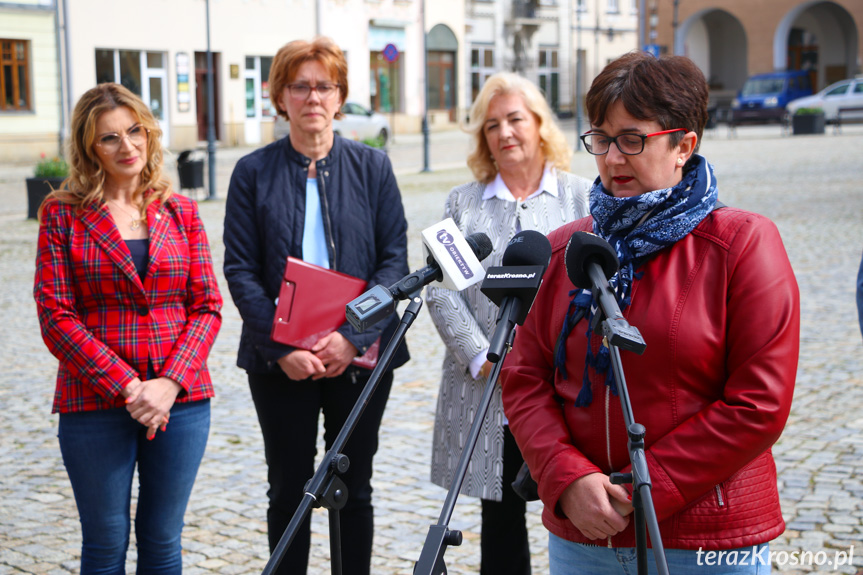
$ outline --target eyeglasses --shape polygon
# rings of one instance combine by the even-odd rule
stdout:
[[[297,100],[304,100],[308,98],[312,91],[316,91],[321,100],[327,100],[333,97],[339,89],[339,84],[333,83],[323,83],[316,86],[312,86],[303,83],[287,84],[291,97]]]
[[[616,145],[621,153],[628,155],[637,155],[643,152],[646,139],[650,137],[668,134],[681,131],[687,132],[686,129],[681,128],[679,129],[672,129],[649,134],[623,134],[613,137],[604,134],[594,133],[587,133],[581,136],[581,139],[584,143],[586,150],[593,155],[603,155],[608,153],[612,142]]]
[[[124,139],[128,139],[133,146],[138,147],[146,143],[148,138],[149,130],[138,123],[129,129],[125,134],[121,135],[117,133],[107,133],[98,137],[95,143],[106,152],[113,153],[117,151],[121,146]]]

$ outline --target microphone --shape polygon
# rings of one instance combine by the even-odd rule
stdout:
[[[541,233],[530,229],[518,233],[508,244],[502,259],[502,266],[488,268],[481,289],[482,293],[500,308],[496,327],[491,339],[487,359],[493,363],[498,362],[502,356],[506,342],[515,324],[522,325],[532,305],[542,281],[542,277],[549,263],[551,255],[551,247],[548,239]]]
[[[356,330],[362,332],[394,312],[396,301],[406,299],[416,294],[426,285],[436,281],[448,285],[464,286],[456,289],[461,290],[482,280],[485,275],[485,271],[480,262],[492,252],[492,243],[485,233],[476,233],[464,238],[450,217],[444,221],[423,231],[424,238],[429,229],[434,241],[427,256],[427,266],[406,276],[389,288],[382,285],[375,286],[350,302],[346,306],[346,319]]]
[[[460,291],[483,280],[485,271],[480,262],[492,252],[492,245],[487,235],[483,233],[472,234],[473,241],[464,238],[452,218],[449,218],[422,231],[423,251],[427,264],[440,270],[434,280],[451,290]]]
[[[613,247],[604,239],[594,234],[582,231],[573,233],[566,247],[564,260],[568,277],[575,287],[592,290],[594,300],[598,302],[601,313],[594,315],[594,325],[605,316],[604,333],[611,345],[640,354],[644,352],[646,345],[638,329],[630,325],[623,316],[608,281],[619,269],[619,260]]]

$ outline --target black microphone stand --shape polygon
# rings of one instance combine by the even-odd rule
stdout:
[[[348,498],[347,489],[340,476],[349,469],[349,458],[341,453],[399,346],[403,342],[406,332],[417,316],[423,304],[420,294],[424,284],[420,284],[418,289],[408,297],[408,303],[399,325],[390,341],[380,355],[377,363],[343,426],[312,477],[306,484],[304,496],[266,565],[261,575],[271,575],[278,567],[301,525],[314,507],[328,508],[331,558],[331,574],[341,575],[342,571],[339,510],[345,506]]]
[[[601,321],[605,345],[609,348],[612,367],[617,387],[628,437],[628,448],[632,469],[630,473],[612,473],[610,479],[613,484],[629,483],[633,485],[634,526],[636,538],[637,574],[648,575],[646,526],[650,536],[659,575],[669,575],[666,558],[652,496],[652,488],[644,448],[645,426],[635,422],[620,355],[620,347],[633,351],[639,354],[644,353],[645,345],[637,329],[631,326],[621,317],[608,317],[603,304],[605,298],[612,297],[607,283],[598,266],[594,266],[588,271],[594,286],[604,286],[594,288],[594,301],[600,302],[593,319],[594,328]]]
[[[511,348],[515,334],[515,323],[509,319],[517,315],[519,300],[513,299],[505,303],[499,313],[498,324],[491,341],[500,343],[490,345],[488,357],[493,365],[477,411],[442,508],[437,524],[431,525],[419,558],[413,571],[414,575],[442,575],[447,573],[444,557],[448,545],[459,546],[462,542],[462,533],[457,530],[450,530],[448,526],[476,444],[480,433],[482,424],[491,402],[504,359]],[[504,340],[499,333],[505,334],[505,347],[503,346]],[[504,349],[497,350],[496,346]]]

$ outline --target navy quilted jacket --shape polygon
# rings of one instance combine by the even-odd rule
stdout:
[[[224,271],[233,300],[243,320],[237,365],[252,373],[278,372],[279,368],[275,362],[293,348],[271,341],[270,334],[287,256],[302,258],[306,179],[311,160],[293,149],[288,136],[241,158],[232,174],[227,200],[224,227],[225,258]],[[366,280],[370,287],[379,284],[392,285],[409,273],[407,262],[407,226],[400,194],[388,157],[379,150],[336,136],[330,154],[316,163],[317,177],[328,247],[330,268]],[[382,351],[397,326],[397,317],[393,316],[359,334],[347,322],[338,329],[362,354],[382,334]],[[403,344],[393,358],[390,368],[399,367],[410,358]]]

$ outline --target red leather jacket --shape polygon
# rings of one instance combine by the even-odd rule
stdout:
[[[630,324],[638,328],[647,344],[645,354],[620,353],[636,422],[646,426],[646,454],[662,539],[666,548],[719,550],[768,542],[783,532],[775,466],[770,449],[782,432],[791,407],[799,350],[799,290],[776,226],[762,216],[729,207],[714,211],[686,237],[662,251],[636,271],[643,274],[633,282],[631,304],[623,312]],[[557,507],[562,491],[576,479],[593,472],[629,471],[629,457],[621,405],[591,369],[593,400],[588,407],[574,407],[582,381],[587,340],[584,320],[576,325],[566,342],[568,380],[554,371],[553,354],[573,288],[565,269],[564,248],[574,230],[592,230],[591,217],[565,225],[549,235],[554,255],[526,323],[518,328],[514,346],[502,370],[503,404],[512,430],[539,487],[545,525],[554,535],[576,542],[623,547],[635,547],[633,525],[607,541],[587,540]],[[595,334],[590,344],[598,346],[601,339]]]

